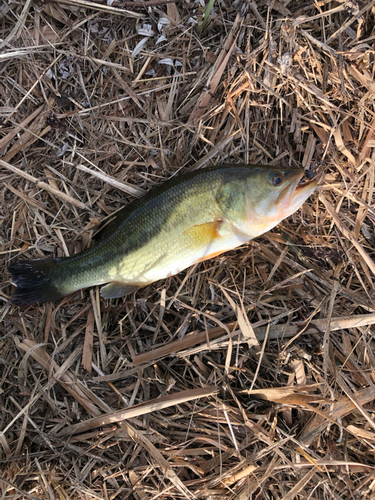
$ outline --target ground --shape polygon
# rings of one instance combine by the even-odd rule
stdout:
[[[0,4],[0,423],[0,498],[55,499],[284,499],[370,499],[375,497],[374,446],[375,357],[373,335],[375,321],[374,182],[375,113],[374,42],[375,1],[216,0],[207,6],[187,1],[148,0],[144,2],[71,0],[44,1],[6,0]],[[176,174],[221,163],[271,164],[304,169],[307,176],[318,178],[319,187],[301,209],[270,232],[237,249],[119,299],[103,300],[96,289],[88,289],[55,302],[20,308],[10,302],[14,290],[7,267],[15,260],[75,254],[90,245],[93,231],[104,218]]]

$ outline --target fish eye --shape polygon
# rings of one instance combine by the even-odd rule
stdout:
[[[272,173],[270,176],[270,182],[273,186],[277,187],[278,186],[282,183],[284,179],[282,174],[278,172],[279,173]]]

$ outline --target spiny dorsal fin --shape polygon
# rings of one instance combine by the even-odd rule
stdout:
[[[93,239],[97,241],[102,241],[107,238],[117,230],[120,224],[132,210],[128,207],[131,207],[131,204],[130,204],[117,210],[101,220],[99,225],[93,235]]]

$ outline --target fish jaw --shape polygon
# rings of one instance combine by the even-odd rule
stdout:
[[[317,186],[316,180],[314,180],[300,184],[303,174],[297,176],[291,187],[288,190],[285,197],[280,203],[280,221],[296,212],[310,196],[315,190]]]
[[[275,204],[279,206],[283,211],[287,211],[291,205],[293,200],[293,197],[298,185],[301,180],[303,176],[303,173],[300,169],[299,171],[293,172],[289,174],[290,179],[286,186],[281,192],[277,198]]]

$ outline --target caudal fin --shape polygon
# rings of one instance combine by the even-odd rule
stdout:
[[[12,282],[17,287],[12,299],[13,303],[20,305],[31,305],[61,298],[65,294],[60,292],[53,282],[52,277],[53,272],[59,259],[53,258],[49,259],[45,259],[25,261],[19,261],[10,265],[9,270],[12,275]]]

